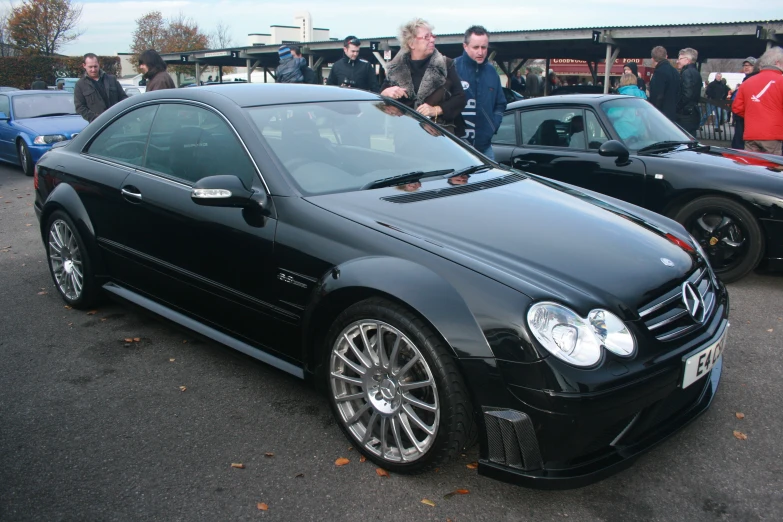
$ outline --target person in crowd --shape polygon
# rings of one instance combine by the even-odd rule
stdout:
[[[538,77],[530,66],[526,66],[526,92],[525,94],[529,97],[534,97],[539,95],[539,82],[540,78]]]
[[[514,91],[521,94],[525,92],[526,84],[526,78],[522,76],[520,71],[518,69],[511,78],[509,83],[509,87]]]
[[[317,79],[315,71],[307,65],[307,61],[302,55],[300,47],[295,45],[291,45],[290,48],[293,55],[295,59],[301,59],[301,68],[303,76],[303,83],[310,84],[317,84]]]
[[[330,85],[361,89],[373,92],[379,92],[379,88],[377,78],[374,67],[367,61],[359,58],[359,53],[361,45],[361,41],[354,36],[350,36],[344,39],[344,56],[334,64],[331,70],[326,85]]]
[[[398,101],[410,107],[459,136],[464,135],[464,123],[460,114],[467,103],[461,80],[452,59],[444,56],[435,48],[436,36],[432,34],[432,26],[423,19],[416,18],[401,26],[399,35],[400,51],[387,65],[386,78],[381,88],[381,95]]]
[[[213,82],[213,76],[211,75],[209,75],[207,81],[208,82]]]
[[[85,71],[85,75],[77,81],[74,87],[74,101],[75,109],[86,121],[91,122],[106,110],[120,101],[128,97],[123,88],[119,83],[114,75],[106,74],[100,67],[97,55],[88,52],[84,56],[83,67]]]
[[[679,51],[677,63],[680,70],[680,80],[679,91],[676,108],[676,120],[679,125],[692,135],[695,135],[699,127],[700,117],[699,103],[702,80],[696,65],[698,54],[696,50],[691,48],[686,48]]]
[[[638,85],[637,76],[632,73],[628,72],[622,75],[617,93],[618,94],[638,97],[646,100],[647,98],[645,93]]]
[[[733,111],[734,103],[740,86],[738,86],[732,99],[732,111],[735,124],[734,134],[732,138],[731,147],[737,149],[744,149],[744,119],[735,112]],[[757,58],[750,56],[743,61],[743,71],[745,75],[743,79],[743,83],[760,71],[757,68]]]
[[[666,49],[660,45],[652,49],[651,56],[655,69],[651,79],[649,88],[650,94],[650,102],[660,111],[672,121],[676,121],[676,111],[680,81],[680,76],[668,60],[668,55]]]
[[[278,48],[279,64],[276,71],[276,77],[275,81],[278,83],[304,83],[304,76],[302,70],[302,66],[306,63],[303,58],[295,58],[290,48],[287,44],[283,44]]]
[[[56,86],[56,89],[59,90],[64,90],[64,82],[58,82]]]
[[[639,90],[646,93],[646,84],[644,80],[639,76],[638,71],[638,65],[634,62],[629,62],[624,65],[623,70],[624,74],[629,73],[633,74],[637,80],[636,84]]]
[[[507,104],[498,73],[487,59],[488,54],[489,36],[485,28],[481,26],[472,26],[466,30],[463,42],[463,54],[454,60],[457,72],[461,79],[467,102],[462,114],[466,131],[463,139],[489,158],[495,159],[490,141],[499,128]]]
[[[174,89],[175,85],[172,78],[167,71],[167,65],[155,50],[150,49],[143,52],[138,59],[139,63],[138,68],[147,81],[146,88],[146,92],[167,89]]]
[[[741,85],[732,108],[733,112],[744,119],[744,150],[779,155],[783,154],[782,146],[783,136],[783,48],[776,46],[767,50],[758,60],[759,73],[748,78]]]
[[[35,80],[31,85],[30,89],[33,90],[46,90],[49,88],[48,87],[45,81],[43,81],[40,75],[36,75]]]
[[[709,102],[712,109],[711,113],[714,119],[715,132],[723,132],[720,127],[723,117],[723,105],[728,94],[728,88],[725,84],[721,73],[717,73],[713,81],[709,83],[705,92],[705,95]]]
[[[546,80],[548,85],[548,93],[551,94],[556,88],[560,86],[560,79],[554,71],[550,69]]]

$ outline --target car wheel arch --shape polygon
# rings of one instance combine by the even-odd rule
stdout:
[[[759,209],[747,200],[735,194],[714,190],[690,190],[678,194],[663,208],[659,210],[650,209],[673,219],[674,217],[684,206],[697,199],[705,197],[718,197],[728,199],[744,206],[758,221],[761,217],[759,214]]]
[[[445,279],[428,268],[410,261],[391,257],[368,257],[350,261],[333,268],[321,278],[306,309],[302,323],[304,359],[311,373],[316,373],[322,362],[322,351],[316,348],[323,341],[334,319],[345,309],[355,303],[371,297],[382,297],[401,305],[422,319],[452,351],[456,359],[467,354],[458,352],[448,340],[456,338],[469,342],[473,351],[469,356],[484,357],[495,357],[469,308],[457,291]],[[403,285],[400,281],[409,281],[415,274],[420,278],[417,285]],[[429,298],[435,292],[442,297],[437,301]]]
[[[94,226],[76,191],[69,184],[61,183],[54,188],[48,196],[42,207],[39,223],[42,240],[46,241],[48,231],[46,226],[51,214],[58,210],[65,212],[73,221],[87,248],[92,261],[95,274],[105,274],[104,265],[97,244]]]

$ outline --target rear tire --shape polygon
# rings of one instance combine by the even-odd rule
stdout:
[[[686,204],[675,214],[674,219],[682,224],[699,242],[707,254],[711,265],[717,276],[725,283],[737,281],[756,268],[762,257],[764,250],[764,238],[757,220],[743,205],[727,198],[715,196],[708,196],[696,199]]]
[[[22,169],[26,176],[33,176],[34,172],[34,164],[32,158],[30,154],[27,146],[25,142],[20,140],[17,149],[19,161]]]
[[[473,431],[472,407],[468,393],[454,358],[446,345],[422,320],[400,305],[381,298],[371,298],[352,305],[338,316],[327,335],[328,358],[326,375],[331,407],[341,429],[358,450],[382,468],[399,473],[420,473],[439,466],[464,448]]]
[[[80,309],[90,308],[98,302],[99,290],[95,281],[91,261],[84,243],[70,217],[64,212],[59,210],[52,213],[47,222],[47,228],[46,247],[49,269],[58,292],[68,305]]]

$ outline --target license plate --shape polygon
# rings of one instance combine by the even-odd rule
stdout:
[[[718,341],[686,359],[684,367],[684,375],[682,383],[683,390],[709,373],[721,356],[726,343],[728,327],[726,328]]]

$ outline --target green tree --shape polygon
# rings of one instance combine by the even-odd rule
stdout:
[[[82,6],[71,2],[71,0],[23,0],[20,4],[13,8],[8,23],[9,34],[18,49],[27,54],[53,55],[62,46],[78,38],[83,33],[77,28],[82,12]]]

